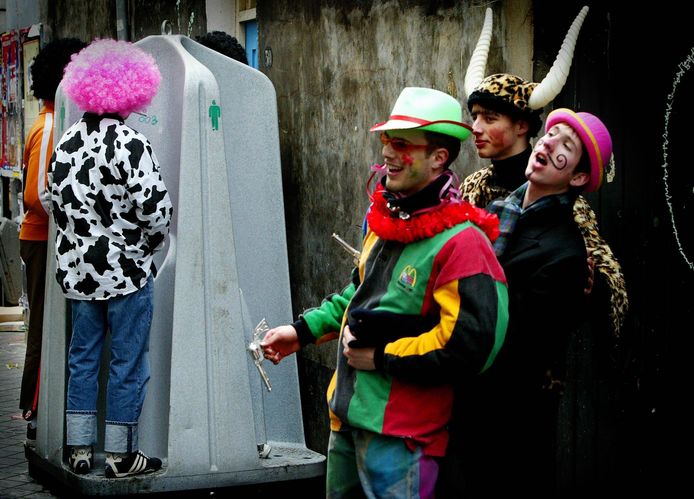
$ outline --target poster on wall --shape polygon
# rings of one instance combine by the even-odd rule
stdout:
[[[24,134],[23,138],[26,139],[26,135],[31,130],[31,124],[37,120],[40,107],[40,103],[39,99],[35,98],[31,89],[31,73],[30,69],[35,57],[39,51],[39,38],[32,38],[23,41],[22,46],[23,85],[24,93]]]
[[[21,157],[21,131],[22,127],[21,104],[21,94],[19,90],[19,40],[18,33],[14,30],[2,34],[2,102],[3,106],[2,113],[2,168],[11,169],[21,166],[17,163]]]
[[[3,33],[0,37],[0,111],[1,115],[0,124],[0,169],[4,168],[6,161],[7,124],[6,115],[7,110],[6,87],[5,79],[6,69],[4,53],[5,51],[5,39],[7,34]]]

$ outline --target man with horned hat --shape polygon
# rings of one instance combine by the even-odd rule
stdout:
[[[448,167],[458,154],[461,141],[470,136],[470,130],[462,121],[461,103],[446,93],[427,88],[406,87],[399,96],[388,120],[370,128],[380,134],[384,164],[374,168],[380,177],[373,191],[359,261],[351,282],[341,293],[327,297],[319,307],[305,311],[293,325],[279,326],[269,331],[261,343],[265,357],[276,363],[306,345],[325,340],[330,332],[339,331],[337,367],[328,390],[331,430],[328,452],[326,496],[330,498],[365,497],[432,498],[438,474],[438,460],[445,452],[453,395],[452,380],[474,376],[490,367],[505,336],[507,313],[507,293],[505,278],[491,246],[498,228],[497,218],[459,199],[456,176]]]
[[[484,207],[493,200],[505,196],[525,181],[523,173],[531,152],[530,141],[541,128],[541,111],[560,93],[569,73],[574,49],[581,26],[588,11],[588,7],[583,7],[570,27],[554,64],[541,83],[528,82],[517,76],[508,74],[495,74],[484,77],[492,30],[492,10],[487,8],[484,26],[477,45],[471,57],[465,80],[465,91],[468,96],[467,104],[473,119],[473,131],[478,156],[491,159],[491,164],[466,177],[461,186],[463,198],[480,207]],[[583,197],[579,196],[574,207],[574,215],[584,237],[589,256],[596,272],[596,279],[605,280],[598,284],[607,286],[609,295],[609,317],[613,335],[618,338],[628,306],[626,287],[620,265],[610,248],[598,232],[596,215]],[[610,175],[610,169],[606,168],[606,173]]]
[[[565,306],[579,307],[583,316],[587,307],[580,296],[575,296],[575,279],[591,269],[584,262],[572,271],[546,273],[542,286],[533,289],[528,280],[509,278],[510,308],[509,341],[500,352],[499,363],[492,367],[492,372],[469,385],[457,395],[449,449],[442,470],[440,491],[446,497],[458,497],[460,493],[472,498],[489,490],[512,492],[524,491],[541,493],[539,487],[554,487],[552,444],[556,425],[556,399],[561,373],[547,365],[542,375],[546,391],[538,394],[508,388],[521,380],[521,372],[507,366],[531,367],[534,357],[550,350],[556,367],[562,364],[558,354],[567,339],[559,331],[572,329],[567,320],[575,318]],[[502,200],[527,181],[529,161],[535,156],[529,140],[540,130],[542,108],[556,97],[565,83],[579,30],[588,9],[584,7],[572,25],[550,74],[539,84],[526,81],[515,75],[497,74],[483,78],[491,32],[491,9],[487,9],[484,27],[467,72],[465,85],[479,157],[492,159],[491,165],[467,177],[461,187],[464,197],[475,204],[496,212],[494,200]],[[597,232],[595,216],[583,197],[572,188],[573,195],[564,197],[573,204],[573,226],[577,225],[583,238],[583,253],[591,254],[597,271],[595,288],[607,283],[611,297],[610,323],[617,336],[627,307],[626,291],[620,267],[610,249]],[[539,278],[559,255],[566,254],[563,250],[555,254],[536,252],[536,260],[523,259],[524,271]],[[600,168],[594,169],[584,192],[596,190],[610,162],[611,146],[602,151]],[[555,306],[546,300],[531,301],[537,290],[555,290],[545,294],[567,300]],[[554,328],[556,336],[547,336],[553,343],[538,346],[536,339],[543,327]],[[552,248],[567,241],[550,231],[541,240]],[[543,418],[545,433],[534,433],[519,421],[537,423]],[[519,266],[510,264],[502,255],[500,260],[510,275],[518,275]],[[509,218],[501,217],[502,233],[509,230]],[[565,311],[566,320],[546,321],[548,317],[563,317],[556,311]],[[497,244],[498,255],[508,238],[502,235]],[[536,318],[535,326],[521,326],[529,317]],[[602,130],[603,124],[593,117],[588,120]],[[562,286],[573,286],[571,295],[560,290]],[[604,294],[593,291],[591,298],[605,298]],[[548,117],[548,135],[553,133],[552,122]],[[541,435],[542,441],[533,442],[531,436]],[[529,413],[536,414],[537,418],[525,418]],[[544,397],[549,405],[536,401]],[[539,472],[544,479],[536,481]]]
[[[124,123],[128,115],[149,105],[158,89],[162,77],[153,57],[129,42],[98,38],[75,56],[65,69],[64,88],[66,95],[85,111],[84,116],[66,131],[55,149],[49,171],[52,214],[56,225],[56,278],[71,308],[72,330],[68,354],[68,376],[66,404],[66,443],[70,447],[69,466],[75,474],[89,474],[94,465],[94,447],[97,437],[97,404],[99,369],[107,331],[111,339],[106,402],[104,449],[106,478],[120,478],[157,471],[162,465],[161,459],[146,456],[138,447],[138,424],[150,377],[148,356],[150,329],[153,313],[154,254],[163,249],[169,230],[173,208],[149,139]]]

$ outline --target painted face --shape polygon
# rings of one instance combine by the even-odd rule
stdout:
[[[479,157],[501,160],[522,152],[527,146],[527,134],[521,133],[520,122],[513,122],[509,116],[485,108],[479,104],[473,104],[471,114],[473,121],[472,131],[475,138],[475,144]]]
[[[440,174],[442,168],[435,168],[434,155],[428,154],[426,148],[427,142],[424,132],[420,130],[390,130],[382,136],[383,147],[382,151],[386,168],[386,188],[392,192],[400,193],[407,196],[414,194],[428,185]]]
[[[580,179],[589,177],[584,173],[575,173],[575,169],[579,162],[583,153],[582,143],[580,138],[572,128],[565,123],[558,123],[549,129],[546,134],[537,141],[530,158],[525,172],[526,178],[535,184],[553,192],[562,192],[567,191],[570,185],[581,186]]]

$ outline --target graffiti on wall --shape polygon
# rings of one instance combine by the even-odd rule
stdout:
[[[678,251],[690,269],[694,271],[694,230],[691,223],[694,212],[694,176],[691,164],[692,152],[688,145],[691,141],[691,121],[694,114],[694,99],[691,94],[694,84],[694,47],[678,65],[673,80],[671,91],[667,96],[663,138],[663,177],[665,192],[665,198]]]

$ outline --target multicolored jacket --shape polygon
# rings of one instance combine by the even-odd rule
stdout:
[[[484,211],[452,197],[438,201],[439,205],[409,212],[393,210],[393,199],[386,200],[387,191],[380,187],[376,192],[367,218],[368,228],[352,283],[341,292],[325,299],[320,307],[306,311],[295,324],[302,344],[314,341],[333,331],[342,331],[347,322],[360,345],[375,347],[376,371],[356,370],[347,364],[340,336],[336,371],[328,389],[332,431],[357,428],[385,435],[404,438],[409,445],[421,446],[425,455],[444,456],[448,439],[447,424],[450,418],[454,383],[482,372],[490,366],[503,342],[508,319],[506,278],[490,243],[498,231],[498,220]],[[430,186],[432,191],[441,189],[436,183]]]

